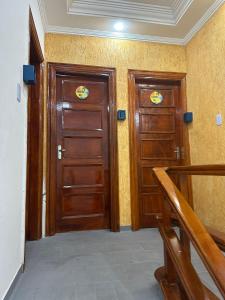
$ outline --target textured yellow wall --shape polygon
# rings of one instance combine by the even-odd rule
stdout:
[[[117,71],[117,105],[118,109],[128,109],[128,81],[127,79],[128,69],[159,71],[186,72],[186,63],[185,50],[183,47],[144,42],[128,41],[102,38],[51,34],[46,34],[45,54],[47,62],[55,62],[77,64],[90,65],[108,67],[115,67]],[[130,225],[131,221],[130,212],[130,196],[129,163],[129,147],[128,122],[118,123],[119,170],[119,183],[120,205],[121,225]]]
[[[225,20],[225,4],[220,9],[186,47],[187,57],[187,68],[188,73],[187,80],[188,109],[194,112],[194,121],[189,131],[192,164],[200,164],[221,163],[225,163]],[[205,223],[225,232],[225,178],[211,178],[195,177],[193,186],[195,209],[197,213]],[[218,113],[222,114],[224,122],[222,126],[216,126],[215,119]]]

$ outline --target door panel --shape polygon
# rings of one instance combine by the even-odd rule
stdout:
[[[63,124],[62,124],[64,129],[79,130],[92,130],[90,131],[99,130],[103,130],[102,125],[102,113],[101,111],[79,110],[75,110],[71,109],[63,109]]]
[[[160,83],[148,80],[150,82],[136,82],[135,116],[135,124],[137,151],[138,189],[138,195],[140,227],[157,227],[157,216],[161,216],[162,208],[163,195],[158,184],[153,176],[152,168],[158,166],[163,166],[178,165],[182,164],[182,158],[177,150],[181,150],[181,125],[180,110],[181,106],[180,99],[180,87],[178,83],[173,83],[164,81]],[[158,98],[154,100],[155,93]]]
[[[88,97],[85,101],[86,104],[103,104],[106,94],[106,84],[100,80],[96,79],[94,82],[88,81],[88,80],[84,78],[84,81],[82,78],[81,80],[77,79],[76,82],[73,79],[69,78],[64,78],[62,81],[62,100],[65,102],[80,103],[80,100],[75,94],[76,89],[80,86],[83,86],[87,87],[89,91],[93,91],[94,89],[94,93],[90,93]]]
[[[141,145],[140,143],[141,151],[141,159],[144,160],[175,160],[176,156],[174,151],[176,146],[176,142],[171,136],[171,138],[164,137],[166,138],[163,138],[141,139]]]
[[[108,83],[106,79],[102,79],[92,76],[65,76],[57,75],[57,145],[60,145],[63,150],[58,152],[57,169],[57,192],[56,215],[56,231],[60,232],[70,230],[97,229],[110,228],[110,175],[109,152],[109,126],[108,107],[109,103],[108,96]],[[77,96],[76,91],[79,86],[85,86],[89,92],[87,99],[81,99]]]
[[[157,214],[161,211],[162,207],[162,195],[159,193],[153,193],[149,195],[149,193],[145,193],[147,194],[142,194],[142,199],[144,215],[147,216],[149,215],[151,218],[153,213]]]
[[[95,215],[99,215],[103,216],[104,214],[105,207],[104,206],[105,198],[104,200],[104,195],[99,193],[92,193],[88,194],[84,194],[86,195],[78,194],[72,194],[64,197],[62,209],[63,209],[63,216],[71,216],[69,217],[77,216],[75,217],[81,216],[85,214],[87,216]],[[83,204],[85,201],[85,207]]]
[[[175,102],[175,91],[171,90],[168,86],[168,88],[164,87],[161,85],[156,85],[148,86],[148,87],[143,85],[142,89],[140,86],[139,95],[140,95],[139,98],[140,107],[151,107],[155,108],[162,107],[173,107],[176,105]],[[157,106],[152,102],[150,100],[150,96],[154,91],[158,90],[157,87],[159,87],[159,90],[161,94],[163,97],[163,102],[159,104],[157,104]],[[142,84],[138,85],[141,86],[141,85]]]
[[[143,133],[175,133],[175,120],[176,116],[172,113],[147,113],[147,112],[144,114],[140,114],[140,132]]]
[[[102,158],[103,156],[103,142],[101,137],[88,137],[84,136],[86,137],[70,137],[64,138],[64,148],[67,149],[64,154],[64,158],[93,158]]]
[[[80,187],[87,186],[91,187],[102,186],[104,185],[104,176],[103,165],[87,165],[89,164],[82,166],[76,165],[64,166],[63,170],[64,180],[63,179],[64,184],[63,188],[68,188],[71,186],[75,186]]]

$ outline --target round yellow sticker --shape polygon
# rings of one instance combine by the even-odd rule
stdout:
[[[88,98],[89,94],[89,91],[87,87],[83,86],[79,86],[76,90],[76,95],[80,100],[84,100]]]
[[[150,96],[150,98],[151,102],[155,104],[159,104],[162,103],[163,99],[163,97],[161,93],[157,91],[153,91]]]

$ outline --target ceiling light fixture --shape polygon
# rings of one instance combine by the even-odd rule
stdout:
[[[122,22],[116,22],[114,25],[114,29],[117,31],[123,31],[125,27],[124,23]]]

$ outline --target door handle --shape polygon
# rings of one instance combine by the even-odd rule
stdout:
[[[176,159],[179,160],[181,159],[181,151],[179,146],[178,145],[174,151],[176,154]]]
[[[62,148],[62,145],[58,145],[57,148],[57,152],[58,154],[57,155],[59,160],[63,159],[62,158],[62,153],[66,151],[66,150]]]

